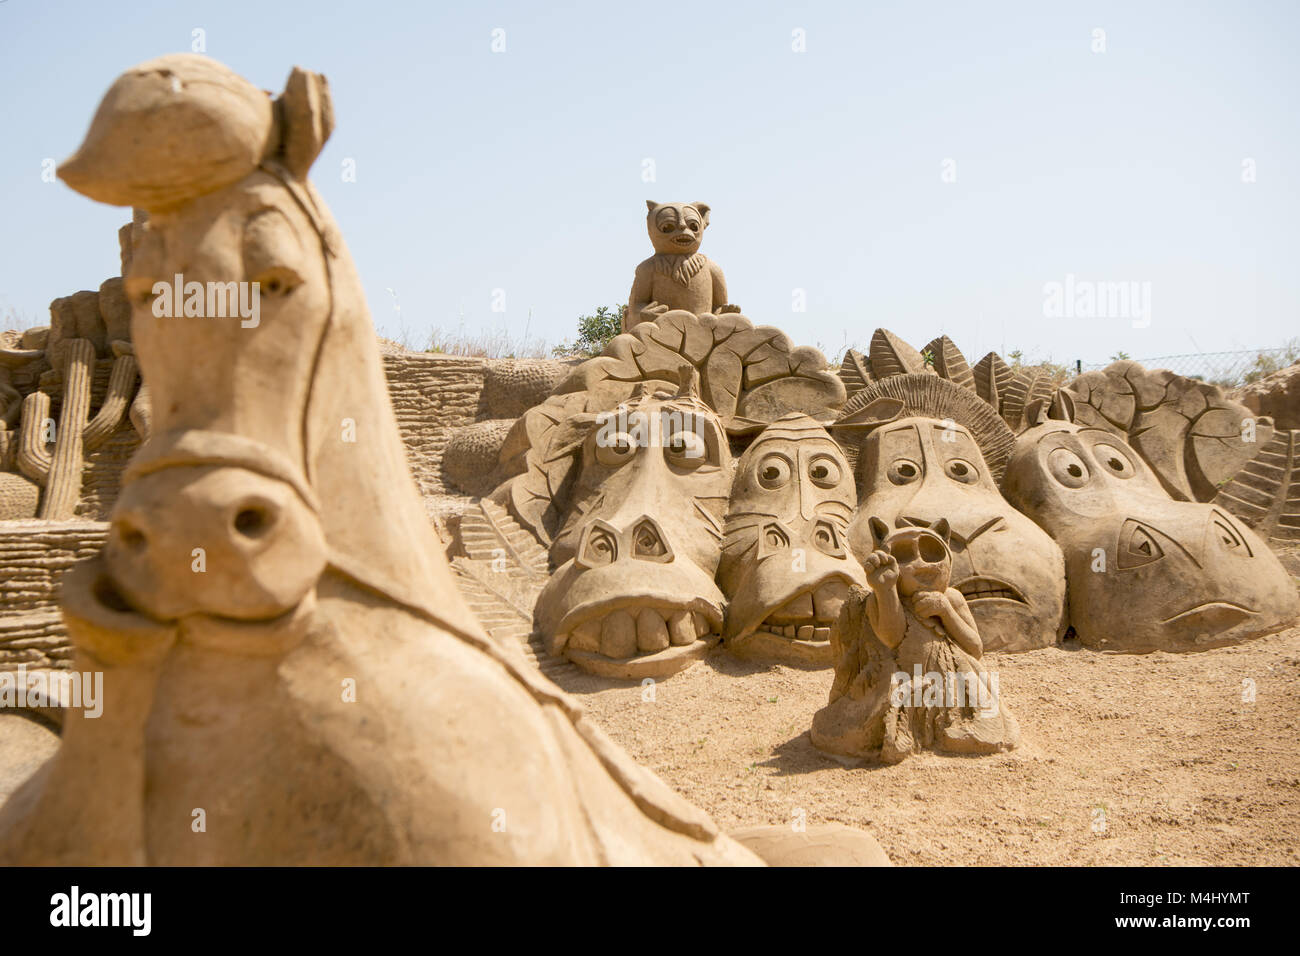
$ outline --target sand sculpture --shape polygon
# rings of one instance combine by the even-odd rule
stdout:
[[[6,447],[0,459],[0,489],[0,519],[29,519],[63,520],[73,518],[82,489],[82,473],[88,456],[107,441],[126,423],[139,378],[130,338],[129,309],[120,277],[106,280],[97,291],[83,291],[51,302],[51,325],[16,348],[0,348],[0,389],[0,398],[5,400],[4,422],[9,433],[0,436]],[[28,377],[38,373],[37,386],[21,397],[12,384],[14,371],[25,367]],[[92,396],[97,370],[109,365],[100,407],[92,414]],[[58,398],[57,422],[52,416],[52,402]]]
[[[1264,541],[1225,509],[1211,504],[1174,500],[1141,456],[1110,429],[1050,418],[1020,435],[1007,468],[1003,489],[1008,499],[1047,530],[1064,551],[1069,587],[1069,621],[1084,644],[1097,649],[1132,652],[1197,650],[1237,642],[1274,631],[1293,623],[1300,609],[1294,582]]]
[[[649,383],[619,409],[592,416],[574,416],[567,420],[568,440],[581,448],[570,513],[549,549],[556,570],[537,600],[536,619],[552,655],[563,654],[589,671],[632,678],[667,676],[704,654],[722,630],[724,600],[713,580],[721,554],[722,522],[732,466],[728,443],[719,418],[698,396],[698,374],[686,365],[676,394],[657,390]]]
[[[1068,403],[1068,417],[1077,424],[1110,431],[1140,454],[1162,486],[1177,500],[1208,501],[1271,441],[1275,430],[1272,420],[1229,398],[1219,386],[1189,379],[1166,370],[1149,370],[1131,361],[1118,361],[1102,370],[1086,372],[1060,389],[1056,401]]]
[[[906,525],[893,531],[877,517],[870,518],[874,546],[864,563],[868,588],[855,588],[844,608],[835,638],[835,678],[828,705],[814,716],[811,737],[815,746],[829,752],[862,757],[878,755],[883,762],[896,763],[924,749],[961,754],[989,754],[1013,749],[1019,742],[1018,724],[1000,700],[998,684],[981,662],[983,647],[976,621],[961,592],[950,586],[951,556],[948,546],[949,523],[942,519],[929,526]]]
[[[756,326],[741,314],[700,315],[674,310],[615,338],[602,355],[579,364],[545,402],[527,411],[515,424],[501,448],[501,471],[509,476],[489,499],[506,513],[483,513],[491,537],[509,540],[520,527],[548,552],[555,572],[536,601],[536,626],[549,651],[599,674],[629,678],[665,676],[698,659],[723,634],[725,597],[713,580],[719,565],[733,469],[731,443],[746,444],[766,425],[790,414],[828,421],[844,401],[844,387],[816,348],[796,347],[776,328]],[[481,568],[462,567],[477,592],[497,590],[496,609],[513,631],[526,588],[503,592]],[[527,559],[509,563],[520,586],[535,577]],[[584,550],[592,541],[608,549],[598,562]],[[691,642],[686,611],[697,634]]]
[[[833,429],[856,451],[858,495],[863,506],[849,530],[849,546],[864,563],[876,548],[868,518],[875,516],[887,522],[927,526],[945,518],[949,523],[954,583],[970,605],[987,650],[1023,651],[1056,643],[1067,629],[1065,567],[1060,549],[1046,533],[1002,498],[997,482],[1014,438],[989,406],[969,391],[933,375],[910,373],[872,383],[851,398]],[[879,414],[881,401],[898,403],[892,415]]]
[[[566,696],[485,635],[459,596],[406,466],[362,292],[337,228],[305,176],[333,126],[324,78],[296,68],[275,100],[205,56],[172,55],[134,67],[109,88],[83,145],[59,170],[64,181],[92,199],[144,208],[150,216],[126,279],[141,366],[154,398],[152,435],[132,463],[103,553],[64,576],[63,610],[81,669],[104,672],[104,712],[98,721],[69,713],[59,752],[0,809],[0,860],[43,863],[234,863],[758,862],[607,740]],[[151,309],[154,280],[182,269],[195,281],[257,281],[264,290],[260,323],[159,317]],[[207,815],[203,833],[190,826],[197,807]],[[221,358],[208,364],[187,361],[197,353]]]
[[[740,307],[728,302],[725,278],[720,267],[698,251],[702,236],[709,223],[710,207],[703,203],[658,203],[647,199],[647,229],[656,254],[637,265],[624,321],[624,332],[630,331],[642,322],[653,321],[670,311],[681,310],[695,314],[740,313]]]
[[[764,428],[739,460],[731,486],[717,578],[728,603],[724,635],[729,649],[744,656],[804,663],[831,662],[831,635],[850,587],[866,583],[860,565],[848,549],[847,530],[857,504],[852,471],[841,450],[823,426],[803,414],[791,413]]]

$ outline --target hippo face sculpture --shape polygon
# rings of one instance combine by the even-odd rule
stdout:
[[[716,577],[729,602],[724,637],[729,649],[744,656],[799,662],[831,663],[831,635],[851,584],[865,585],[863,569],[847,548],[847,528],[857,502],[851,469],[838,445],[821,425],[803,414],[784,416],[764,429],[740,459],[732,486],[722,556]]]
[[[865,560],[874,547],[867,516],[876,515],[888,524],[927,526],[945,517],[950,525],[954,585],[967,600],[987,650],[1021,651],[1054,644],[1065,630],[1065,569],[1061,550],[1044,531],[1010,505],[999,492],[977,443],[969,430],[955,422],[908,416],[876,428],[863,441],[859,458],[859,491],[864,508],[849,530],[849,546],[859,560]]]
[[[1059,421],[1045,421],[1019,436],[1003,484],[1008,498],[1047,530],[1065,551],[1071,623],[1084,644],[1100,649],[1128,652],[1197,650],[1237,642],[1288,626],[1300,610],[1294,582],[1262,540],[1236,518],[1212,504],[1173,501],[1138,454],[1110,431]]]
[[[732,461],[725,432],[717,415],[692,394],[674,396],[656,392],[583,424],[581,462],[569,515],[551,547],[551,559],[557,568],[539,597],[534,616],[552,654],[563,655],[589,671],[620,677],[666,676],[690,663],[717,642],[723,624],[723,597],[715,582]]]

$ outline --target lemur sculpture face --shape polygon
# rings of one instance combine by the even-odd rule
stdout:
[[[822,426],[803,414],[790,414],[767,426],[741,457],[732,486],[718,581],[729,602],[724,636],[730,649],[745,656],[800,662],[831,663],[831,633],[851,584],[865,585],[864,571],[848,550],[846,532],[857,501],[851,470],[840,448]]]
[[[648,212],[647,219],[648,232],[656,253],[675,255],[692,255],[699,251],[703,232],[707,226],[710,207],[703,203],[656,203],[647,200]]]
[[[723,622],[723,597],[715,583],[732,458],[719,417],[694,395],[672,397],[657,392],[598,417],[583,441],[581,465],[569,515],[550,549],[556,569],[538,599],[535,618],[552,654],[565,656],[589,671],[620,677],[666,676],[688,664],[717,642]]]
[[[858,463],[859,489],[863,507],[849,530],[849,545],[859,560],[865,560],[874,546],[868,518],[876,515],[887,523],[927,526],[945,517],[950,522],[953,584],[967,600],[987,650],[1024,650],[1054,644],[1065,628],[1065,575],[1061,549],[1034,522],[1013,508],[1000,494],[980,449],[969,430],[953,422],[911,416],[880,426],[863,439]]]
[[[1021,434],[1013,451],[1003,485],[1009,499],[1051,534],[1065,552],[1069,585],[1070,621],[1083,643],[1100,649],[1131,652],[1195,650],[1238,642],[1288,626],[1300,611],[1294,582],[1265,543],[1235,517],[1212,504],[1173,501],[1138,454],[1112,432],[1061,421],[1046,421]]]

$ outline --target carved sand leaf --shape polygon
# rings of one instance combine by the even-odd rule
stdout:
[[[974,386],[977,394],[995,409],[999,409],[1006,390],[1013,376],[1012,370],[996,352],[989,352],[977,363],[973,370]]]
[[[1041,377],[1040,373],[1021,370],[1014,371],[1001,400],[1000,410],[1002,417],[1013,432],[1018,434],[1027,427],[1024,414],[1030,400],[1030,394],[1036,386],[1036,380]]]
[[[961,386],[973,390],[974,386],[973,374],[964,356],[947,335],[941,335],[926,345],[922,352],[928,352],[932,357],[933,368],[940,376]]]
[[[1212,500],[1240,518],[1271,542],[1287,546],[1300,545],[1300,430],[1279,430],[1257,455],[1222,488]]]
[[[915,349],[886,329],[878,328],[873,335],[870,345],[870,361],[872,374],[878,380],[894,375],[925,372],[927,367],[920,353]]]
[[[950,419],[968,429],[980,448],[995,482],[1000,482],[1016,437],[1007,425],[988,404],[971,391],[930,373],[910,373],[876,381],[857,393],[845,405],[840,419],[846,420],[881,397],[893,398],[903,401],[903,408],[898,417],[919,416],[941,421]],[[846,455],[856,464],[858,448],[845,448]]]
[[[839,371],[839,377],[844,383],[847,395],[851,396],[863,388],[873,380],[868,357],[856,350],[848,349],[844,356]]]

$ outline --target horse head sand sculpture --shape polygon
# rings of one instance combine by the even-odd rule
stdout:
[[[1295,620],[1300,605],[1293,580],[1265,543],[1239,520],[1213,504],[1175,501],[1133,447],[1109,430],[1051,418],[1020,434],[1007,467],[1003,488],[1009,500],[1047,530],[1063,549],[1067,571],[1070,622],[1084,644],[1102,650],[1133,652],[1198,650],[1237,642],[1279,630]],[[1057,411],[1069,415],[1069,403],[1059,403]]]
[[[66,575],[62,609],[83,670],[104,672],[103,717],[69,714],[60,751],[0,810],[0,860],[48,863],[254,864],[263,863],[753,863],[759,860],[602,736],[563,693],[489,641],[458,595],[406,465],[360,284],[336,227],[305,175],[332,128],[330,101],[324,78],[296,69],[275,101],[206,56],[161,57],[128,71],[110,88],[79,151],[59,170],[66,183],[94,200],[143,208],[150,216],[125,280],[133,302],[134,339],[153,400],[153,435],[130,465],[103,554]],[[190,290],[257,282],[256,316],[217,317]],[[188,307],[157,308],[161,284],[180,284]]]

